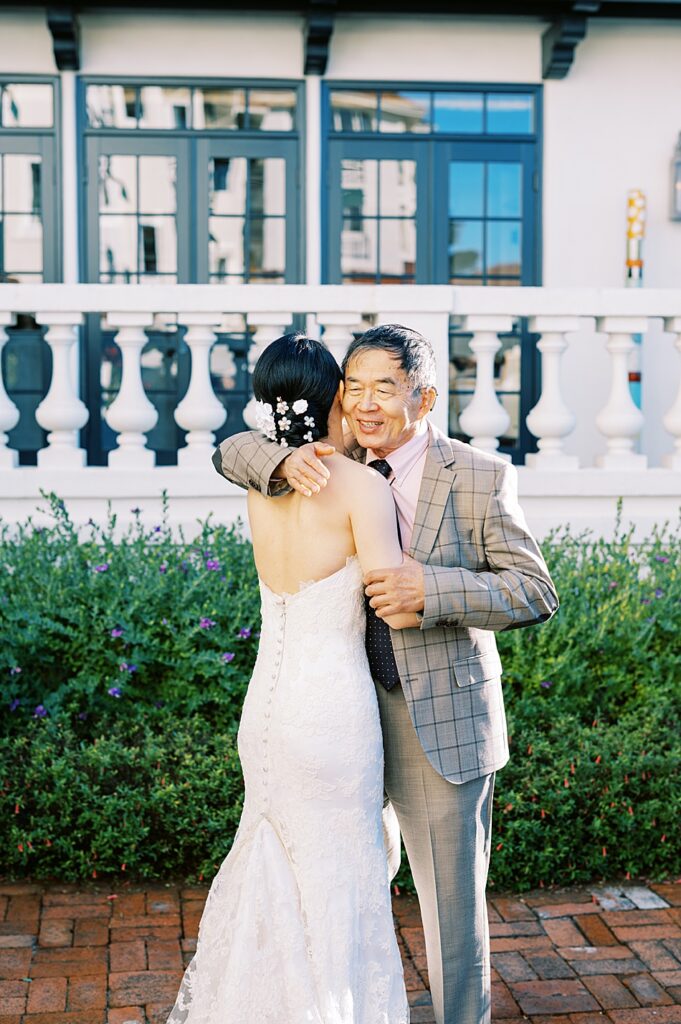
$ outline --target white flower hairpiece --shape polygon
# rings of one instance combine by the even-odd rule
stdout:
[[[299,399],[294,402],[292,406],[292,410],[296,415],[300,415],[306,412],[308,408],[308,404],[307,400],[303,399]]]
[[[276,442],[276,429],[272,406],[268,403],[258,400],[255,404],[255,415],[256,425],[267,438]]]
[[[285,436],[277,437],[277,433],[284,435],[291,429],[293,416],[301,416],[308,411],[309,405],[307,399],[298,399],[290,405],[278,395],[275,408],[269,403],[261,401],[255,401],[255,419],[258,429],[269,439],[278,443],[283,447],[289,447],[288,441]],[[314,416],[306,415],[303,421],[306,427],[311,428],[303,436],[304,440],[310,442],[314,440],[312,430],[315,426]]]
[[[277,397],[277,401],[276,410],[277,414],[284,415],[289,409],[288,405],[281,397]]]

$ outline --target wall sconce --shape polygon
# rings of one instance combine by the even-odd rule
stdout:
[[[672,205],[671,220],[681,220],[681,134],[680,132],[672,164]]]

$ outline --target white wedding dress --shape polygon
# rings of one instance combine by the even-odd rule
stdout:
[[[234,844],[211,884],[199,929],[197,950],[186,971],[167,1024],[408,1024],[409,1011],[392,917],[382,823],[383,755],[378,708],[364,648],[364,605],[361,566],[355,555],[337,572],[290,595],[277,595],[261,581],[262,627],[259,652],[244,705],[237,743],[245,779],[245,804]]]

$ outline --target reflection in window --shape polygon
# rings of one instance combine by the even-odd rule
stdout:
[[[337,132],[376,132],[378,127],[378,93],[373,91],[339,90],[331,92],[331,106],[333,126],[333,130]]]
[[[346,159],[341,162],[342,211],[341,252],[341,269],[343,280],[358,283],[409,283],[415,279],[416,265],[416,162],[412,160],[357,160]]]
[[[380,131],[396,133],[426,133],[430,131],[430,94],[426,92],[409,92],[405,91],[393,92],[383,91],[381,95],[380,116]]]
[[[522,164],[515,162],[477,162],[451,161],[449,167],[449,281],[453,284],[519,284],[522,276],[521,218],[522,214]]]
[[[33,154],[0,153],[0,282],[25,282],[42,280],[43,270],[43,228],[41,212],[41,158]]]
[[[498,93],[488,95],[486,107],[487,113],[487,132],[494,134],[531,134],[534,129],[533,122],[534,105],[532,96],[527,94]]]
[[[3,128],[48,128],[54,125],[54,112],[53,87],[49,84],[27,83],[0,83],[0,122]]]
[[[480,134],[483,130],[483,97],[481,93],[463,92],[440,92],[433,95],[433,123],[435,132],[459,134]]]

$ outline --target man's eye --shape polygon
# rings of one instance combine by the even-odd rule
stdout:
[[[389,398],[393,396],[393,392],[387,390],[379,389],[378,388],[377,393],[381,398]]]

